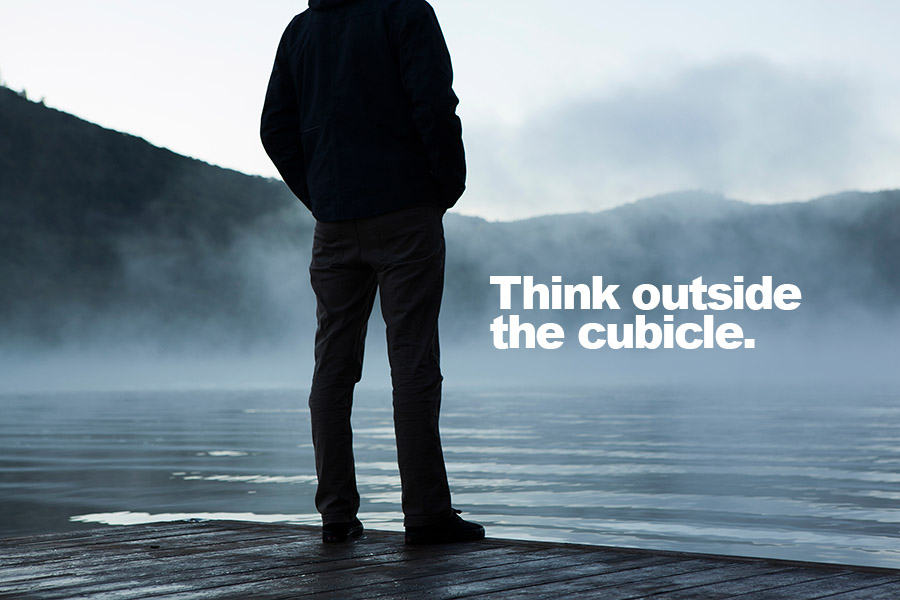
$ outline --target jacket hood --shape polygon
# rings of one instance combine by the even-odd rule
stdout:
[[[351,3],[356,0],[309,0],[309,8],[316,10],[321,10],[331,8],[339,5]]]

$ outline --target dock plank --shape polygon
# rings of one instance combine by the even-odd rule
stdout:
[[[175,578],[187,582],[187,588],[195,590],[241,584],[251,580],[264,578],[268,580],[295,574],[300,570],[306,575],[343,568],[356,568],[373,562],[382,566],[409,559],[402,544],[396,544],[396,539],[337,547],[320,543],[317,536],[305,531],[299,536],[281,536],[269,541],[259,537],[215,544],[205,544],[206,539],[200,539],[197,547],[170,548],[162,541],[152,546],[126,546],[130,554],[113,562],[105,554],[93,554],[77,562],[80,569],[96,573],[92,583],[83,587],[82,593],[93,594],[119,592],[122,597],[141,597],[139,591],[127,592],[120,589],[130,587],[112,567],[119,563],[126,567],[130,578],[152,583],[161,577],[167,579]],[[44,598],[65,597],[67,573],[62,572],[43,577],[31,577],[32,583],[42,589]],[[456,546],[441,552],[429,548],[419,552],[445,558],[466,549]],[[490,552],[487,546],[476,546],[477,552]],[[122,548],[112,544],[109,549],[114,552]],[[502,549],[503,554],[511,554],[510,549]],[[60,596],[54,595],[53,590],[59,590]],[[222,532],[220,537],[227,537],[227,532]]]
[[[497,597],[522,598],[538,598],[547,597],[553,594],[563,594],[567,598],[593,597],[597,591],[602,590],[604,600],[630,600],[636,598],[650,597],[657,593],[665,593],[667,600],[673,594],[711,582],[737,580],[749,577],[759,572],[758,566],[739,564],[735,565],[710,561],[698,561],[677,560],[647,568],[640,568],[630,572],[614,573],[606,573],[559,582],[549,582],[522,589],[512,589]],[[770,576],[774,573],[769,571],[764,576]]]
[[[865,590],[880,585],[887,585],[894,584],[894,599],[900,599],[900,581],[895,577],[873,575],[864,579],[859,578],[855,573],[842,573],[822,580],[798,583],[764,591],[757,590],[749,591],[745,590],[741,595],[734,595],[742,600],[759,600],[805,598],[821,598],[840,594],[857,594],[856,598],[868,598]]]
[[[820,600],[897,600],[900,596],[900,588],[896,582],[892,582],[872,587],[860,588],[862,589],[832,595],[822,596]]]
[[[392,584],[408,588],[409,580],[431,576],[460,577],[472,577],[471,572],[478,571],[483,552],[477,550],[479,544],[468,544],[468,552],[444,555],[438,548],[420,549],[415,548],[404,551],[398,561],[385,561],[381,556],[371,561],[356,560],[338,563],[329,563],[325,568],[304,570],[308,590],[297,590],[295,582],[291,580],[292,572],[279,570],[266,573],[268,585],[272,592],[284,593],[291,597],[313,594],[318,598],[323,597],[356,598],[358,594],[380,584]],[[584,560],[583,556],[562,552],[563,556],[536,556],[530,559],[520,556],[516,548],[497,548],[502,551],[497,560],[497,567],[504,572],[519,564],[551,560],[563,561],[575,559]],[[234,586],[235,578],[217,579],[206,579],[204,587],[216,586],[224,590]],[[449,550],[455,547],[444,547]]]
[[[109,600],[258,598],[265,599],[309,597],[346,599],[555,598],[591,598],[601,592],[605,600],[631,600],[639,598],[694,599],[740,598],[746,600],[787,598],[794,599],[871,600],[900,598],[900,570],[870,568],[551,543],[489,539],[475,543],[419,547],[406,547],[399,533],[368,531],[363,538],[346,544],[321,544],[319,528],[286,524],[207,521],[109,527],[62,534],[0,540],[0,598],[55,600],[77,597]]]
[[[291,559],[243,564],[239,567],[226,569],[206,567],[193,568],[193,577],[178,577],[185,582],[181,590],[186,593],[223,593],[229,590],[255,590],[263,583],[267,593],[274,594],[282,590],[294,597],[306,593],[297,589],[296,577],[301,569],[304,586],[311,588],[311,593],[321,594],[323,590],[335,588],[344,589],[358,587],[372,581],[372,572],[382,579],[390,577],[391,567],[395,564],[407,564],[408,558],[399,552],[392,555],[385,554],[369,556],[359,556],[342,560],[301,563]],[[501,566],[517,560],[508,550],[488,549],[476,553],[476,559],[493,566]],[[125,593],[120,590],[120,597],[136,598],[142,596],[138,593]],[[172,569],[165,574],[168,578],[177,569]],[[147,578],[152,578],[154,574],[148,571]],[[440,568],[446,568],[446,562],[442,562]]]
[[[825,571],[815,571],[792,568],[766,573],[746,573],[742,576],[721,578],[717,581],[696,582],[679,590],[666,590],[666,600],[691,600],[703,598],[743,597],[747,592],[758,594],[764,598],[771,599],[784,597],[783,590],[798,585],[810,585],[813,590],[822,588],[826,579],[838,577],[837,573]]]
[[[395,571],[393,576],[382,581],[370,581],[362,589],[353,592],[353,598],[438,598],[453,597],[471,594],[473,590],[493,589],[500,585],[495,580],[500,576],[506,577],[507,582],[533,574],[546,579],[548,571],[582,567],[586,564],[592,564],[598,569],[611,567],[601,566],[618,562],[606,560],[603,553],[591,553],[564,555],[535,551],[518,555],[518,560],[510,562],[499,568],[484,568],[476,561],[471,561],[467,555],[452,563],[431,569],[428,565],[411,572]],[[346,580],[340,587],[330,589],[316,597],[329,598],[347,597],[348,588]]]

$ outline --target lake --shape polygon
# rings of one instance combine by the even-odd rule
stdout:
[[[445,388],[441,430],[455,504],[467,518],[484,523],[490,536],[900,567],[900,392],[892,387],[790,386],[615,385],[567,389],[487,389]],[[315,476],[304,390],[169,391],[0,394],[0,533],[3,537],[120,524],[190,518],[220,518],[319,524],[313,503]],[[368,528],[401,531],[400,494],[388,391],[358,390],[354,413],[355,444],[362,519]]]

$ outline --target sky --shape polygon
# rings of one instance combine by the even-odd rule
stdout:
[[[599,211],[648,196],[678,190],[703,189],[750,202],[799,201],[848,189],[873,190],[900,187],[900,71],[894,64],[900,45],[894,26],[900,21],[900,3],[893,0],[678,0],[559,0],[432,0],[453,59],[469,167],[468,189],[454,211],[495,220],[512,220],[553,213]],[[152,2],[109,0],[0,0],[0,81],[35,100],[192,157],[251,174],[278,176],[258,142],[258,119],[277,41],[292,16],[306,7],[304,2],[277,0],[253,3],[230,0],[156,0]]]

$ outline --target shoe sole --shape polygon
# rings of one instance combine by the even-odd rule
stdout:
[[[443,537],[430,535],[425,535],[405,534],[405,543],[411,545],[421,545],[440,544],[461,543],[478,541],[484,539],[485,535],[484,531],[480,531],[464,535],[456,535]]]

